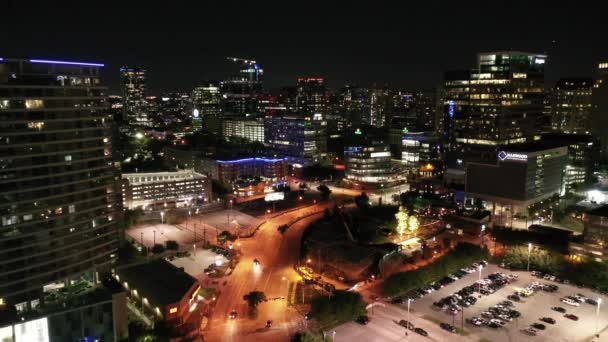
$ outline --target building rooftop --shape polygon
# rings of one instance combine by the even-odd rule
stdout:
[[[115,271],[120,277],[120,283],[128,282],[128,289],[136,289],[140,294],[148,299],[152,304],[165,306],[179,302],[183,297],[197,281],[195,278],[163,259],[159,259],[153,261],[124,268]]]
[[[588,216],[589,215],[605,217],[608,217],[608,205],[604,205],[597,208],[587,211]]]

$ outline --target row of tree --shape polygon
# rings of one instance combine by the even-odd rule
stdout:
[[[436,281],[447,275],[473,263],[489,257],[488,251],[470,243],[461,243],[456,246],[454,250],[428,265],[411,271],[396,273],[388,277],[382,284],[382,289],[385,295],[389,296],[393,296],[406,293],[420,287],[425,286],[432,282]]]

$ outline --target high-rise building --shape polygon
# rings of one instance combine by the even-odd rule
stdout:
[[[345,180],[351,183],[355,188],[378,187],[383,187],[398,180],[398,175],[393,169],[391,161],[391,155],[389,143],[385,132],[376,128],[368,127],[364,128],[359,128],[347,136],[344,149],[345,173]]]
[[[325,113],[326,106],[327,102],[325,82],[325,78],[299,78],[297,82],[297,109],[300,114],[311,118],[316,115],[322,117]]]
[[[94,287],[103,273],[108,271],[117,251],[118,243],[117,223],[120,209],[120,193],[117,188],[117,173],[112,161],[110,124],[113,116],[107,112],[105,89],[99,75],[101,64],[26,59],[0,59],[0,127],[2,131],[0,149],[0,298],[3,303],[15,307],[19,313],[35,309],[39,312],[49,309],[48,302],[60,300],[72,292],[66,291],[58,296],[56,290],[76,283]]]
[[[193,89],[191,98],[193,107],[192,116],[193,131],[197,131],[203,128],[205,120],[219,117],[221,112],[221,96],[219,83],[214,81],[210,81]]]
[[[368,115],[363,119],[364,123],[371,126],[376,127],[384,127],[390,119],[389,115],[391,107],[391,94],[387,88],[375,88],[371,89],[369,97],[370,101],[370,107]]]
[[[551,125],[553,131],[570,134],[591,134],[593,125],[592,118],[592,93],[595,82],[590,78],[562,78],[557,83],[550,96],[552,113]]]
[[[593,91],[592,99],[593,107],[592,114],[594,123],[592,133],[595,137],[599,138],[601,143],[602,157],[604,161],[608,160],[608,60],[602,63],[599,63],[598,68],[599,79],[597,81]]]
[[[264,135],[265,145],[279,152],[282,156],[287,157],[294,162],[299,163],[312,163],[317,162],[326,155],[327,147],[326,120],[313,120],[297,115],[285,115],[283,116],[267,116],[264,120]]]
[[[227,59],[232,62],[237,63],[239,67],[238,71],[227,80],[220,82],[221,96],[221,101],[222,115],[250,115],[256,113],[258,107],[257,103],[258,97],[262,92],[262,82],[263,70],[255,60],[251,60],[239,58],[229,57]]]
[[[451,158],[448,162],[455,160],[473,161],[494,160],[499,146],[533,141],[539,135],[544,109],[544,67],[548,57],[544,55],[510,51],[479,53],[476,68],[472,70],[446,73],[444,88],[445,92],[444,107],[445,113],[444,130],[448,138],[447,143]]]
[[[263,119],[232,118],[228,118],[223,120],[222,121],[222,136],[229,139],[232,137],[238,137],[246,139],[252,142],[257,142],[264,143],[264,123]]]
[[[146,70],[139,67],[125,67],[120,68],[122,93],[124,103],[123,107],[124,117],[130,125],[143,126],[151,126],[152,122],[148,116],[147,103],[145,98],[146,88]]]

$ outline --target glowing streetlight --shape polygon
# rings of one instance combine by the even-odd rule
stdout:
[[[310,259],[311,258],[307,259],[307,263],[309,264],[313,261]]]
[[[599,337],[598,322],[599,324],[599,316],[600,306],[602,302],[602,299],[598,297],[597,302],[596,320],[596,336]]]
[[[161,224],[164,224],[164,211],[162,211],[160,212],[161,218]]]

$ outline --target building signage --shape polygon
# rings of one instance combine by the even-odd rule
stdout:
[[[455,105],[454,101],[449,101],[448,104],[448,114],[450,118],[453,118],[454,116],[455,109]]]
[[[274,192],[270,193],[267,193],[265,196],[265,201],[268,202],[283,200],[284,200],[284,192]]]
[[[502,151],[498,153],[498,158],[502,161],[507,161],[505,160],[514,161],[527,161],[528,157],[526,154],[516,153]]]

